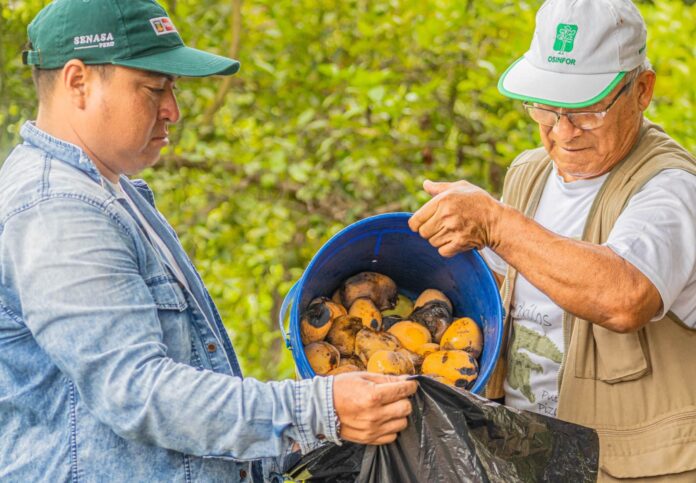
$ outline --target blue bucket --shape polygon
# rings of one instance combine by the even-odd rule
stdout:
[[[494,368],[500,351],[502,336],[503,309],[496,282],[492,273],[476,250],[472,250],[446,259],[423,238],[408,227],[409,213],[389,213],[364,219],[345,228],[327,241],[313,258],[302,276],[285,297],[280,312],[280,327],[287,345],[292,351],[298,374],[304,379],[316,376],[304,353],[300,332],[301,312],[317,296],[330,296],[345,279],[359,272],[372,271],[387,275],[395,281],[400,291],[414,300],[424,289],[435,288],[445,293],[453,304],[455,316],[467,316],[475,320],[482,329],[484,338],[483,352],[479,360],[481,371],[471,390],[477,394],[482,390]],[[289,339],[283,327],[289,307],[290,311]]]

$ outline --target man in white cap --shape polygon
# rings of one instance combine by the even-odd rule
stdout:
[[[233,75],[239,68],[239,62],[185,46],[173,22],[153,0],[56,0],[43,9],[29,26],[30,47],[23,61],[32,66],[39,97],[38,119],[22,126],[23,143],[14,149],[0,171],[0,481],[23,482],[214,482],[283,481],[275,464],[295,447],[306,453],[321,441],[349,440],[369,444],[389,443],[406,424],[411,408],[408,396],[416,390],[416,383],[398,377],[358,372],[308,380],[264,383],[242,376],[235,352],[211,298],[173,231],[155,207],[153,194],[145,184],[126,177],[154,164],[168,141],[168,126],[181,117],[173,89],[178,76]],[[267,462],[262,476],[258,460]]]
[[[538,125],[543,147],[520,154],[511,165],[504,184],[502,203],[468,182],[425,183],[424,188],[434,197],[414,214],[409,224],[447,257],[471,248],[480,249],[501,282],[507,316],[505,349],[486,390],[489,398],[504,398],[505,404],[596,428],[601,442],[600,479],[608,481],[637,478],[653,481],[696,481],[696,384],[692,384],[696,363],[696,159],[643,115],[651,100],[656,76],[646,58],[646,28],[638,11],[629,0],[549,0],[539,9],[531,48],[502,75],[498,89],[507,96],[524,101],[525,109]]]

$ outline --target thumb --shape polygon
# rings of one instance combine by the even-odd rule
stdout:
[[[428,180],[424,180],[423,187],[426,192],[432,196],[435,196],[443,192],[452,187],[453,183],[449,182],[436,182]]]

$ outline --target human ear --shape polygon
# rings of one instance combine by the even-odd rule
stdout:
[[[652,98],[656,79],[656,74],[652,71],[643,71],[637,78],[635,82],[636,84],[638,106],[641,111],[645,111],[650,103]]]
[[[63,68],[61,78],[64,90],[67,94],[72,104],[79,109],[85,109],[88,92],[89,72],[85,64],[81,61],[77,59],[71,59]]]

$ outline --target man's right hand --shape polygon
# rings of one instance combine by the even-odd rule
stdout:
[[[409,376],[392,376],[363,372],[338,374],[334,379],[333,390],[335,411],[341,423],[340,434],[341,439],[363,444],[384,444],[394,441],[398,433],[407,427],[407,418],[412,409],[408,397],[416,391],[418,385],[415,381],[405,379]]]

